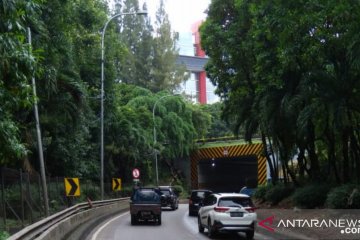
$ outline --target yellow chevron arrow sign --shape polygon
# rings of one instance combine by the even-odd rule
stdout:
[[[80,190],[79,179],[77,178],[64,178],[65,190],[66,196],[80,196]]]
[[[112,178],[112,190],[115,191],[120,191],[121,189],[121,178]]]

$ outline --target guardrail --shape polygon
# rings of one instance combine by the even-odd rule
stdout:
[[[50,216],[24,228],[20,231],[9,237],[8,240],[21,240],[42,239],[47,239],[47,235],[56,230],[60,225],[60,224],[65,222],[71,218],[81,213],[86,213],[87,218],[90,219],[92,215],[89,211],[96,213],[96,210],[105,212],[105,215],[107,211],[103,210],[109,207],[112,214],[116,209],[110,209],[114,205],[119,205],[119,203],[123,203],[124,206],[130,198],[121,198],[117,199],[98,201],[83,203],[78,204]],[[76,228],[76,226],[82,223],[87,220],[75,220],[68,224],[71,228]],[[62,232],[60,238],[64,237],[71,229],[61,229]],[[53,237],[49,237],[49,239],[56,239]],[[80,216],[81,219],[84,216]]]

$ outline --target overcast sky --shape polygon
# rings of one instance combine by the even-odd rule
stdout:
[[[206,14],[203,13],[208,7],[211,1],[212,0],[164,0],[165,5],[165,9],[169,17],[173,31],[181,33],[190,32],[192,24],[198,21],[206,19]],[[155,21],[155,14],[157,9],[160,4],[160,0],[139,0],[139,6],[141,7],[145,1],[148,7],[148,13],[152,21]],[[112,8],[114,3],[113,0],[107,0]]]
[[[208,7],[211,0],[165,0],[165,5],[166,11],[169,16],[171,23],[173,31],[180,32],[191,32],[191,25],[195,22],[200,20],[204,20],[206,18],[206,14],[203,13]],[[155,13],[160,3],[160,0],[141,0],[138,2],[146,2],[148,7],[148,12],[153,22],[155,19]]]

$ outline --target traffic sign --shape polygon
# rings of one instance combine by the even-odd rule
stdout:
[[[121,189],[121,178],[112,178],[112,190],[115,191],[120,191]]]
[[[80,190],[79,179],[77,178],[64,178],[65,190],[66,196],[80,196]]]
[[[227,147],[224,147],[223,154],[225,157],[228,156],[229,152]]]
[[[135,168],[132,170],[132,174],[133,178],[138,179],[140,177],[140,173],[139,169]]]

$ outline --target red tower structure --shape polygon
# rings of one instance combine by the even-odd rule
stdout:
[[[200,45],[201,40],[200,37],[199,28],[202,22],[203,21],[198,21],[192,25],[192,33],[194,37],[194,44],[195,56],[205,58],[205,52],[201,47],[201,43]],[[203,71],[196,73],[198,74],[197,79],[198,77],[198,88],[199,96],[198,100],[200,104],[206,104],[207,102],[206,89],[206,73],[204,69]]]

